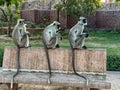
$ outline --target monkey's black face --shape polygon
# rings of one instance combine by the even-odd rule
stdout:
[[[59,23],[57,26],[57,29],[60,29],[61,25]]]
[[[83,23],[87,23],[87,19],[83,19]]]
[[[24,21],[19,21],[19,24],[23,25],[24,23]]]
[[[18,20],[17,24],[22,25],[26,24],[24,23],[24,19],[18,19]]]
[[[54,23],[54,26],[57,26],[57,30],[58,29],[62,26],[60,24]]]
[[[58,21],[54,21],[53,24],[53,26],[56,28],[56,32],[60,31],[61,27],[61,25]]]
[[[79,23],[82,25],[87,25],[87,19],[84,17],[80,17]]]

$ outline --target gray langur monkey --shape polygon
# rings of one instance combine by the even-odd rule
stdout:
[[[18,19],[16,26],[15,26],[13,31],[12,34],[13,41],[16,46],[17,46],[17,50],[15,51],[17,51],[16,56],[16,66],[17,70],[15,74],[13,76],[11,80],[11,88],[13,88],[14,79],[15,77],[19,72],[20,67],[19,60],[20,48],[26,48],[30,47],[29,42],[29,33],[30,32],[26,31],[26,24],[24,23],[24,19]]]
[[[47,26],[44,30],[42,34],[42,39],[44,46],[47,60],[48,64],[49,74],[48,82],[50,85],[51,81],[50,79],[52,75],[51,74],[51,68],[49,55],[48,50],[49,49],[53,48],[57,48],[58,47],[59,49],[59,43],[58,45],[59,38],[62,38],[60,34],[58,33],[61,28],[61,24],[59,22],[55,21],[54,22]]]
[[[85,79],[87,83],[88,86],[88,81],[87,77],[84,76],[77,73],[75,67],[75,59],[74,61],[75,57],[74,53],[75,49],[85,49],[88,47],[84,46],[83,42],[84,44],[84,41],[85,37],[89,36],[85,33],[83,33],[84,27],[86,24],[87,26],[87,19],[84,17],[80,17],[80,19],[76,25],[75,25],[70,29],[68,37],[72,52],[72,67],[75,75],[77,75]]]

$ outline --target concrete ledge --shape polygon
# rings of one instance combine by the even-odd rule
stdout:
[[[84,72],[97,74],[102,73],[100,74],[105,74],[106,72],[106,50],[104,49],[90,49],[86,50],[76,50],[75,52],[75,56],[76,70],[79,72]],[[48,67],[46,57],[46,55],[43,48],[33,47],[29,48],[21,48],[20,55],[20,64],[21,70],[30,71],[48,71]],[[53,73],[54,72],[63,72],[68,73],[72,72],[72,65],[71,54],[71,50],[69,49],[65,49],[61,48],[59,49],[51,49],[49,50],[50,58],[51,65]],[[9,70],[13,69],[14,71],[16,64],[15,60],[16,56],[16,48],[14,47],[6,47],[4,52],[3,67],[4,70]]]
[[[73,74],[66,74],[56,73],[52,73],[51,84],[47,84],[47,82],[49,74],[47,73],[39,73],[31,72],[33,73],[25,72],[20,72],[15,78],[14,82],[16,83],[31,84],[45,85],[62,86],[70,86],[84,88],[86,87],[86,81],[84,79]],[[83,74],[88,77],[89,81],[89,83],[88,87],[91,88],[98,88],[95,90],[99,89],[97,90],[102,89],[109,89],[111,88],[111,84],[104,79],[101,75],[87,75]],[[10,83],[11,78],[14,73],[15,72],[10,72],[8,71],[6,72],[1,69],[0,70],[0,83]]]

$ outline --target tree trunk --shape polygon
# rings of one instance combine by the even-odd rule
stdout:
[[[57,10],[57,20],[59,23],[59,10]]]
[[[0,9],[2,12],[4,16],[6,23],[8,20],[7,16],[3,8],[0,7]]]
[[[11,33],[12,31],[11,27],[13,15],[11,14],[9,18],[8,25],[7,35],[10,37],[11,37]]]

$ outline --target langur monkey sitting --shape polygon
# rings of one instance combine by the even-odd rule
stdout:
[[[19,65],[19,60],[20,48],[26,48],[30,47],[29,42],[29,33],[30,32],[26,31],[26,24],[24,23],[24,19],[18,19],[17,23],[12,33],[12,36],[14,44],[17,46],[16,60],[16,65],[17,71],[13,76],[11,80],[11,88],[13,88],[14,78],[19,72],[20,64]]]
[[[61,29],[61,24],[59,22],[55,21],[54,22],[47,26],[44,30],[42,34],[42,39],[44,46],[47,60],[48,64],[49,74],[48,83],[51,83],[51,80],[50,79],[52,75],[51,74],[51,69],[50,60],[49,56],[48,49],[53,48],[59,47],[58,41],[60,37],[61,39],[61,35],[57,32]]]
[[[77,49],[86,49],[88,48],[84,45],[84,41],[85,37],[89,36],[85,33],[83,33],[84,27],[86,24],[87,26],[87,19],[84,17],[80,17],[80,19],[77,24],[72,27],[69,32],[69,36],[68,37],[72,52],[72,65],[74,73],[79,76],[83,78],[87,81],[87,85],[88,85],[88,81],[87,77],[84,76],[77,73],[75,67],[75,62],[74,58],[75,60],[74,50]]]

